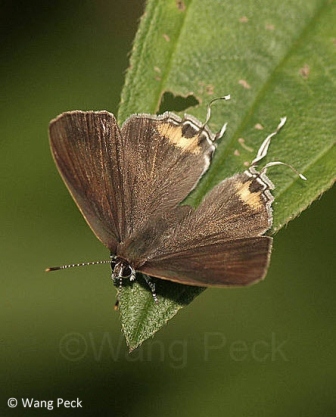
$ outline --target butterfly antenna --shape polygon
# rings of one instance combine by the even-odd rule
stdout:
[[[203,126],[207,125],[211,117],[211,106],[212,106],[214,102],[221,100],[230,100],[230,95],[226,95],[226,96],[216,98],[210,101],[207,107],[207,114],[206,119]],[[220,131],[215,134],[215,136],[214,140],[216,140],[220,138],[224,135],[225,132],[227,127],[227,123],[225,123],[220,130]]]
[[[111,260],[102,260],[100,261],[96,261],[81,263],[71,264],[53,267],[50,267],[44,270],[47,272],[65,269],[76,267],[78,267],[94,265],[111,263]]]

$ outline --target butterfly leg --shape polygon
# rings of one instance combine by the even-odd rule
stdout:
[[[143,276],[152,293],[153,298],[155,303],[158,303],[158,299],[157,297],[155,284],[152,280],[151,277],[145,274],[143,274]]]
[[[114,307],[114,310],[117,311],[119,310],[119,296],[122,286],[122,276],[120,276],[120,272],[118,276],[117,277],[114,273],[114,268],[111,263],[112,270],[112,274],[111,276],[114,286],[118,287],[116,299]],[[118,286],[118,282],[119,280],[119,284]]]

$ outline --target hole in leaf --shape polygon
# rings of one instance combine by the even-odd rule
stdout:
[[[166,111],[173,111],[180,112],[192,107],[198,106],[199,102],[194,95],[188,95],[187,97],[183,97],[178,95],[177,96],[169,92],[165,92],[162,97],[160,104],[159,110],[159,114],[163,113]]]

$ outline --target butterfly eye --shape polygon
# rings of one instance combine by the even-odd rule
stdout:
[[[121,276],[123,278],[131,278],[134,274],[134,270],[128,265],[124,265],[123,269],[122,267]]]
[[[122,260],[116,258],[112,258],[111,261],[112,275],[112,279],[115,280],[130,279],[132,282],[135,278],[135,271],[128,263],[123,260],[121,261]]]
[[[110,263],[112,271],[114,271],[115,267],[117,263],[117,261],[114,256],[112,257],[111,255],[111,259]]]

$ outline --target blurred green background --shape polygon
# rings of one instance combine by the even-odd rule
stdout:
[[[118,315],[113,309],[115,298],[108,265],[45,274],[45,266],[107,258],[108,254],[86,225],[57,173],[49,151],[47,132],[49,120],[65,110],[107,109],[116,113],[131,45],[143,7],[143,2],[97,1],[62,2],[31,1],[19,6],[15,1],[3,1],[1,18],[1,111],[0,115],[1,165],[1,357],[1,415],[18,416],[40,414],[37,409],[23,410],[20,398],[33,398],[38,400],[81,399],[83,408],[79,410],[61,408],[52,410],[55,415],[92,415],[145,416],[152,415],[205,416],[336,416],[336,340],[335,219],[336,207],[335,188],[328,192],[297,219],[276,235],[271,266],[267,278],[263,283],[247,289],[207,290],[142,347],[129,355],[122,335]],[[11,397],[19,399],[19,407],[9,410],[6,400]]]

